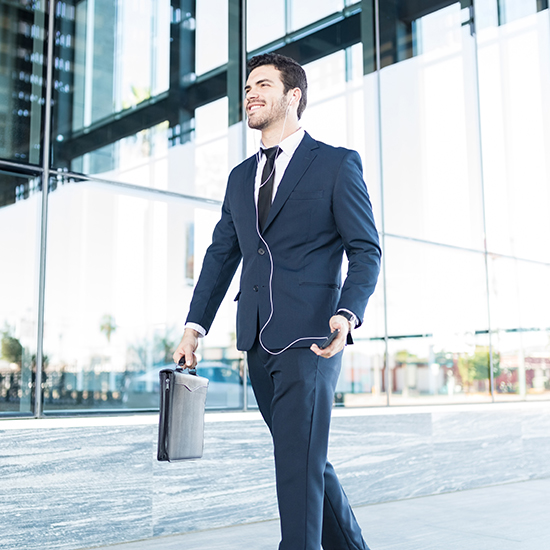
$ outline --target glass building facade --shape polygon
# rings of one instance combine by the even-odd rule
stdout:
[[[38,416],[61,413],[154,410],[158,405],[158,370],[171,363],[171,354],[181,335],[192,291],[219,212],[229,170],[258,149],[259,137],[242,118],[246,59],[270,51],[292,56],[305,67],[311,88],[302,126],[316,139],[360,151],[383,247],[383,269],[354,346],[347,348],[335,403],[347,407],[550,399],[550,18],[547,0],[274,0],[268,3],[258,0],[0,0],[0,416]],[[245,357],[235,350],[236,277],[208,337],[201,341],[199,370],[210,379],[209,409],[248,409],[256,405],[246,377]]]

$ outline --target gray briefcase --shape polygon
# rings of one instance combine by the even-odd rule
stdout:
[[[196,375],[196,371],[178,367],[174,369],[164,369],[160,371],[160,409],[158,447],[157,457],[159,461],[173,461],[193,459],[202,457],[204,444],[204,425],[205,405],[208,383],[208,379]]]

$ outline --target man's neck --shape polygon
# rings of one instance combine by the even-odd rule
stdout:
[[[300,125],[296,122],[297,123],[289,123],[288,121],[284,128],[284,132],[282,127],[272,128],[267,128],[262,131],[262,135],[261,137],[263,145],[267,148],[269,148],[277,145],[285,139],[300,129]]]

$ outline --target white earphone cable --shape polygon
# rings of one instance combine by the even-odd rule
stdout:
[[[275,356],[281,354],[298,342],[305,340],[325,340],[327,336],[311,337],[302,337],[295,340],[284,348],[276,352],[269,349],[264,345],[262,338],[263,333],[273,317],[274,313],[273,289],[272,285],[274,270],[274,263],[272,254],[268,244],[262,235],[259,227],[258,202],[256,199],[256,230],[259,237],[266,249],[268,253],[270,261],[269,291],[270,305],[270,315],[260,330],[259,335],[259,342],[262,348],[269,354]],[[283,137],[290,106],[294,98],[292,98],[287,107],[281,135],[277,146],[280,150],[280,143]],[[275,170],[275,161],[271,172],[265,181],[260,181],[260,188],[272,177]],[[260,163],[260,150],[257,151],[257,162]],[[276,159],[278,155],[278,150],[275,158]]]

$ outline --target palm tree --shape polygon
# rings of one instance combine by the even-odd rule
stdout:
[[[107,338],[109,344],[112,333],[116,331],[117,326],[116,326],[114,317],[109,314],[105,314],[102,319],[100,326],[100,332],[104,333]]]

